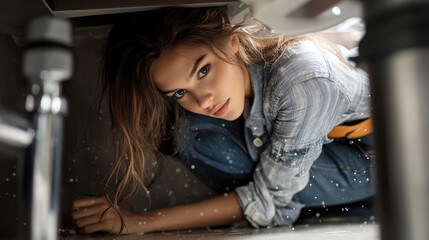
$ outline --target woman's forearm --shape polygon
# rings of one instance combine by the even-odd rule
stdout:
[[[141,221],[148,220],[144,222],[145,226],[146,232],[150,232],[166,230],[172,230],[217,226],[234,222],[243,218],[243,212],[238,203],[237,196],[235,192],[223,195],[204,201],[191,204],[167,208],[154,211],[146,214],[146,220],[144,216]]]

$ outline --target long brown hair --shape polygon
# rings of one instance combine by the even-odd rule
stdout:
[[[249,65],[258,64],[262,62],[271,63],[276,61],[291,43],[307,37],[281,37],[273,39],[256,39],[243,32],[239,31],[240,26],[229,26],[225,7],[205,8],[174,8],[170,7],[153,11],[131,14],[120,22],[114,25],[110,33],[105,49],[103,71],[103,92],[109,96],[111,116],[117,139],[117,154],[115,163],[107,181],[106,186],[113,180],[116,184],[112,204],[116,210],[121,202],[141,186],[146,190],[145,183],[147,174],[144,169],[148,161],[153,161],[154,165],[162,157],[160,146],[171,134],[171,130],[178,115],[178,106],[158,90],[151,76],[151,65],[165,49],[181,44],[191,44],[207,46],[222,51],[225,41],[234,34],[238,35],[241,44],[237,56],[226,56],[225,61],[238,59]]]

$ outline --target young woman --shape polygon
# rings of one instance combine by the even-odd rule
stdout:
[[[104,58],[104,91],[109,94],[112,118],[119,142],[117,161],[110,179],[119,177],[112,202],[104,196],[75,200],[73,204],[73,217],[78,228],[87,233],[102,231],[117,233],[137,233],[221,225],[245,218],[253,227],[291,224],[297,219],[303,207],[329,206],[357,201],[372,196],[370,125],[367,120],[371,114],[369,83],[365,74],[348,63],[335,46],[311,36],[256,39],[245,33],[240,26],[230,26],[225,8],[170,8],[136,14],[113,27],[108,40]],[[140,213],[125,211],[118,206],[139,184],[144,187],[145,163],[162,157],[160,146],[172,135],[180,159],[198,176],[221,194],[215,198],[193,204]],[[357,124],[347,136],[332,130],[336,125]]]

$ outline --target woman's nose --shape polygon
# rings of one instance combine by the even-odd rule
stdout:
[[[196,96],[196,100],[200,108],[205,109],[209,108],[211,104],[213,97],[213,95],[209,93],[205,93],[207,94],[200,94]]]

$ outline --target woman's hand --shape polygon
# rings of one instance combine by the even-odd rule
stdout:
[[[238,203],[236,192],[223,195],[200,202],[185,205],[166,208],[148,212],[140,213],[135,213],[128,211],[120,210],[125,224],[124,228],[122,233],[127,234],[144,233],[158,231],[197,228],[222,225],[231,223],[244,218],[244,214]],[[119,215],[110,205],[108,201],[103,197],[90,197],[76,200],[74,200],[72,208],[72,216],[76,225],[82,233],[104,232],[119,233],[121,227],[121,223]]]
[[[109,204],[105,197],[88,197],[80,199],[74,201],[72,207],[72,217],[76,225],[80,232],[88,234],[96,232],[104,232],[119,233],[121,228],[121,222],[120,217],[116,210]],[[145,228],[146,222],[144,220],[145,216],[140,214],[134,213],[120,209],[125,225],[122,233],[127,234],[145,232],[149,230]]]

